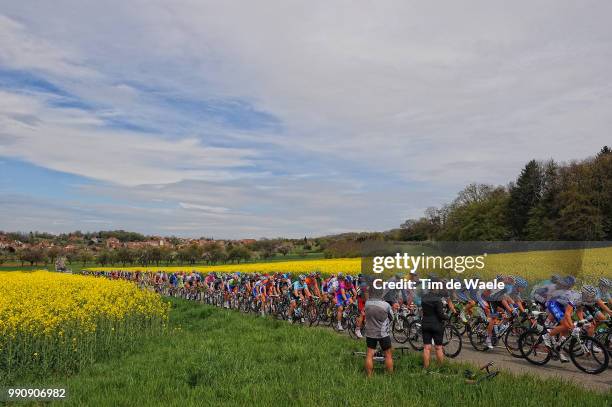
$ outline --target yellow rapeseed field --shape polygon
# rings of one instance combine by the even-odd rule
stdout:
[[[30,272],[0,272],[0,373],[12,377],[28,371],[39,373],[43,371],[73,371],[85,364],[125,348],[141,334],[159,330],[167,322],[169,307],[158,294],[139,289],[133,284],[123,281],[113,281],[75,275],[54,273],[44,271]]]
[[[554,273],[562,275],[570,274],[587,281],[593,281],[602,276],[612,277],[612,248],[597,248],[599,249],[538,251],[488,255],[485,262],[485,268],[476,273],[482,278],[493,278],[498,274],[509,274],[518,275],[532,281],[547,279]],[[214,271],[224,273],[236,272],[251,273],[261,273],[290,272],[296,274],[318,271],[325,275],[341,272],[352,274],[357,274],[361,272],[361,258],[343,258],[339,259],[305,260],[301,261],[285,261],[239,264],[229,264],[209,266],[135,267],[116,267],[94,268],[88,269],[94,271],[105,271],[116,270],[154,272],[160,271],[171,272],[187,272],[194,271],[206,273]],[[458,274],[452,271],[447,271],[442,274],[453,276],[469,277],[475,274],[468,272]]]
[[[207,266],[182,266],[160,267],[151,266],[149,267],[115,267],[93,268],[87,269],[94,271],[107,271],[120,269],[127,271],[148,271],[155,272],[160,271],[171,272],[192,271],[209,273],[213,271],[223,273],[239,272],[248,273],[263,273],[288,272],[300,274],[315,271],[319,271],[323,274],[329,274],[341,272],[355,274],[360,272],[361,268],[361,258],[343,258],[341,259],[335,259],[291,261],[284,261],[238,264],[230,264]]]

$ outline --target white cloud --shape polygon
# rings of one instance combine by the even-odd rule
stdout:
[[[53,95],[4,92],[0,95],[0,154],[20,158],[50,168],[133,187],[127,189],[118,187],[109,194],[133,194],[135,200],[163,198],[179,207],[161,227],[192,228],[180,215],[185,212],[219,233],[221,218],[231,230],[258,233],[290,232],[301,224],[320,231],[391,227],[408,213],[415,217],[423,207],[440,204],[469,182],[506,183],[532,158],[567,160],[591,155],[609,141],[612,105],[612,26],[608,23],[612,3],[515,2],[502,8],[490,2],[429,4],[421,2],[305,2],[175,1],[172,5],[159,1],[85,3],[65,1],[40,2],[33,6],[15,2],[2,6],[8,17],[0,18],[0,66],[33,71],[95,106],[95,111],[49,107]],[[278,119],[279,130],[237,130],[225,124],[159,101],[166,97],[191,100],[239,100]],[[113,117],[157,130],[138,134],[105,126]],[[391,188],[396,180],[408,190],[398,194]],[[376,194],[396,199],[387,207]],[[154,182],[158,186],[134,187]]]
[[[94,114],[80,110],[49,107],[44,95],[17,94],[0,90],[0,156],[17,157],[43,167],[105,181],[126,185],[174,183],[186,179],[230,179],[236,177],[230,169],[251,165],[250,159],[257,156],[256,151],[244,149],[212,147],[204,145],[196,138],[164,139],[157,135],[134,133],[101,127],[105,122]]]

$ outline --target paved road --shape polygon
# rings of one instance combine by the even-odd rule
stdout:
[[[558,361],[550,361],[544,366],[536,366],[531,364],[525,360],[512,357],[503,346],[486,352],[480,352],[473,349],[469,343],[468,339],[464,337],[462,350],[459,356],[453,360],[470,362],[478,366],[482,366],[491,361],[495,362],[495,368],[506,370],[513,373],[522,374],[528,373],[536,376],[547,377],[553,377],[572,382],[590,389],[601,391],[606,391],[612,389],[612,368],[598,375],[591,375],[584,373],[576,368],[571,361],[568,363],[562,363]],[[400,347],[410,346],[407,344],[396,344],[393,346]]]

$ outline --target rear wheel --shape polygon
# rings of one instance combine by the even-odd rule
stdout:
[[[504,344],[507,350],[513,357],[522,358],[523,356],[520,349],[519,343],[519,339],[523,333],[527,330],[527,327],[517,324],[509,327],[506,333],[503,338]]]
[[[461,351],[462,347],[462,339],[460,333],[455,326],[451,324],[447,324],[444,329],[443,343],[444,347],[444,352],[446,356],[450,358],[454,358],[458,356]]]
[[[319,324],[319,320],[318,309],[315,303],[311,301],[310,301],[306,309],[306,316],[309,322],[310,327],[311,326],[316,326]]]
[[[409,324],[407,332],[407,339],[409,343],[413,349],[419,351],[423,350],[423,342],[421,324],[421,320],[414,320]]]
[[[403,344],[408,340],[408,325],[409,323],[404,317],[400,316],[393,321],[392,330],[393,339],[397,342]]]

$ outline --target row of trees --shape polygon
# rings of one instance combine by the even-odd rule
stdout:
[[[124,247],[115,250],[105,249],[98,252],[94,252],[86,248],[82,248],[78,250],[65,251],[57,246],[46,249],[35,247],[22,249],[13,254],[6,252],[0,252],[0,264],[10,261],[19,261],[23,265],[53,264],[58,257],[65,257],[69,264],[78,263],[85,265],[97,263],[102,266],[117,265],[140,265],[144,266],[153,265],[161,265],[205,263],[209,264],[226,263],[238,263],[252,259],[256,254],[250,249],[243,245],[230,245],[226,247],[214,242],[204,245],[190,245],[177,250],[161,247],[128,248]]]
[[[553,161],[541,162],[533,160],[526,164],[516,181],[505,187],[480,184],[472,184],[461,191],[453,202],[440,208],[428,208],[422,218],[406,220],[394,234],[400,240],[580,240],[591,241],[612,239],[612,150],[605,146],[596,157],[563,165]]]
[[[144,266],[153,265],[178,265],[202,263],[210,264],[227,263],[238,263],[251,260],[255,258],[268,259],[278,255],[285,256],[289,254],[306,255],[306,249],[312,250],[311,244],[307,242],[298,246],[286,239],[262,239],[248,245],[232,243],[225,245],[212,241],[203,245],[193,244],[177,249],[161,246],[148,246],[140,248],[133,248],[123,247],[116,249],[103,249],[94,251],[85,246],[75,250],[65,250],[58,246],[54,246],[49,248],[31,247],[19,250],[15,253],[4,252],[0,251],[0,264],[10,261],[19,261],[23,265],[53,264],[58,257],[65,257],[68,264],[79,263],[84,265],[97,264],[102,266],[119,265],[140,265]]]

